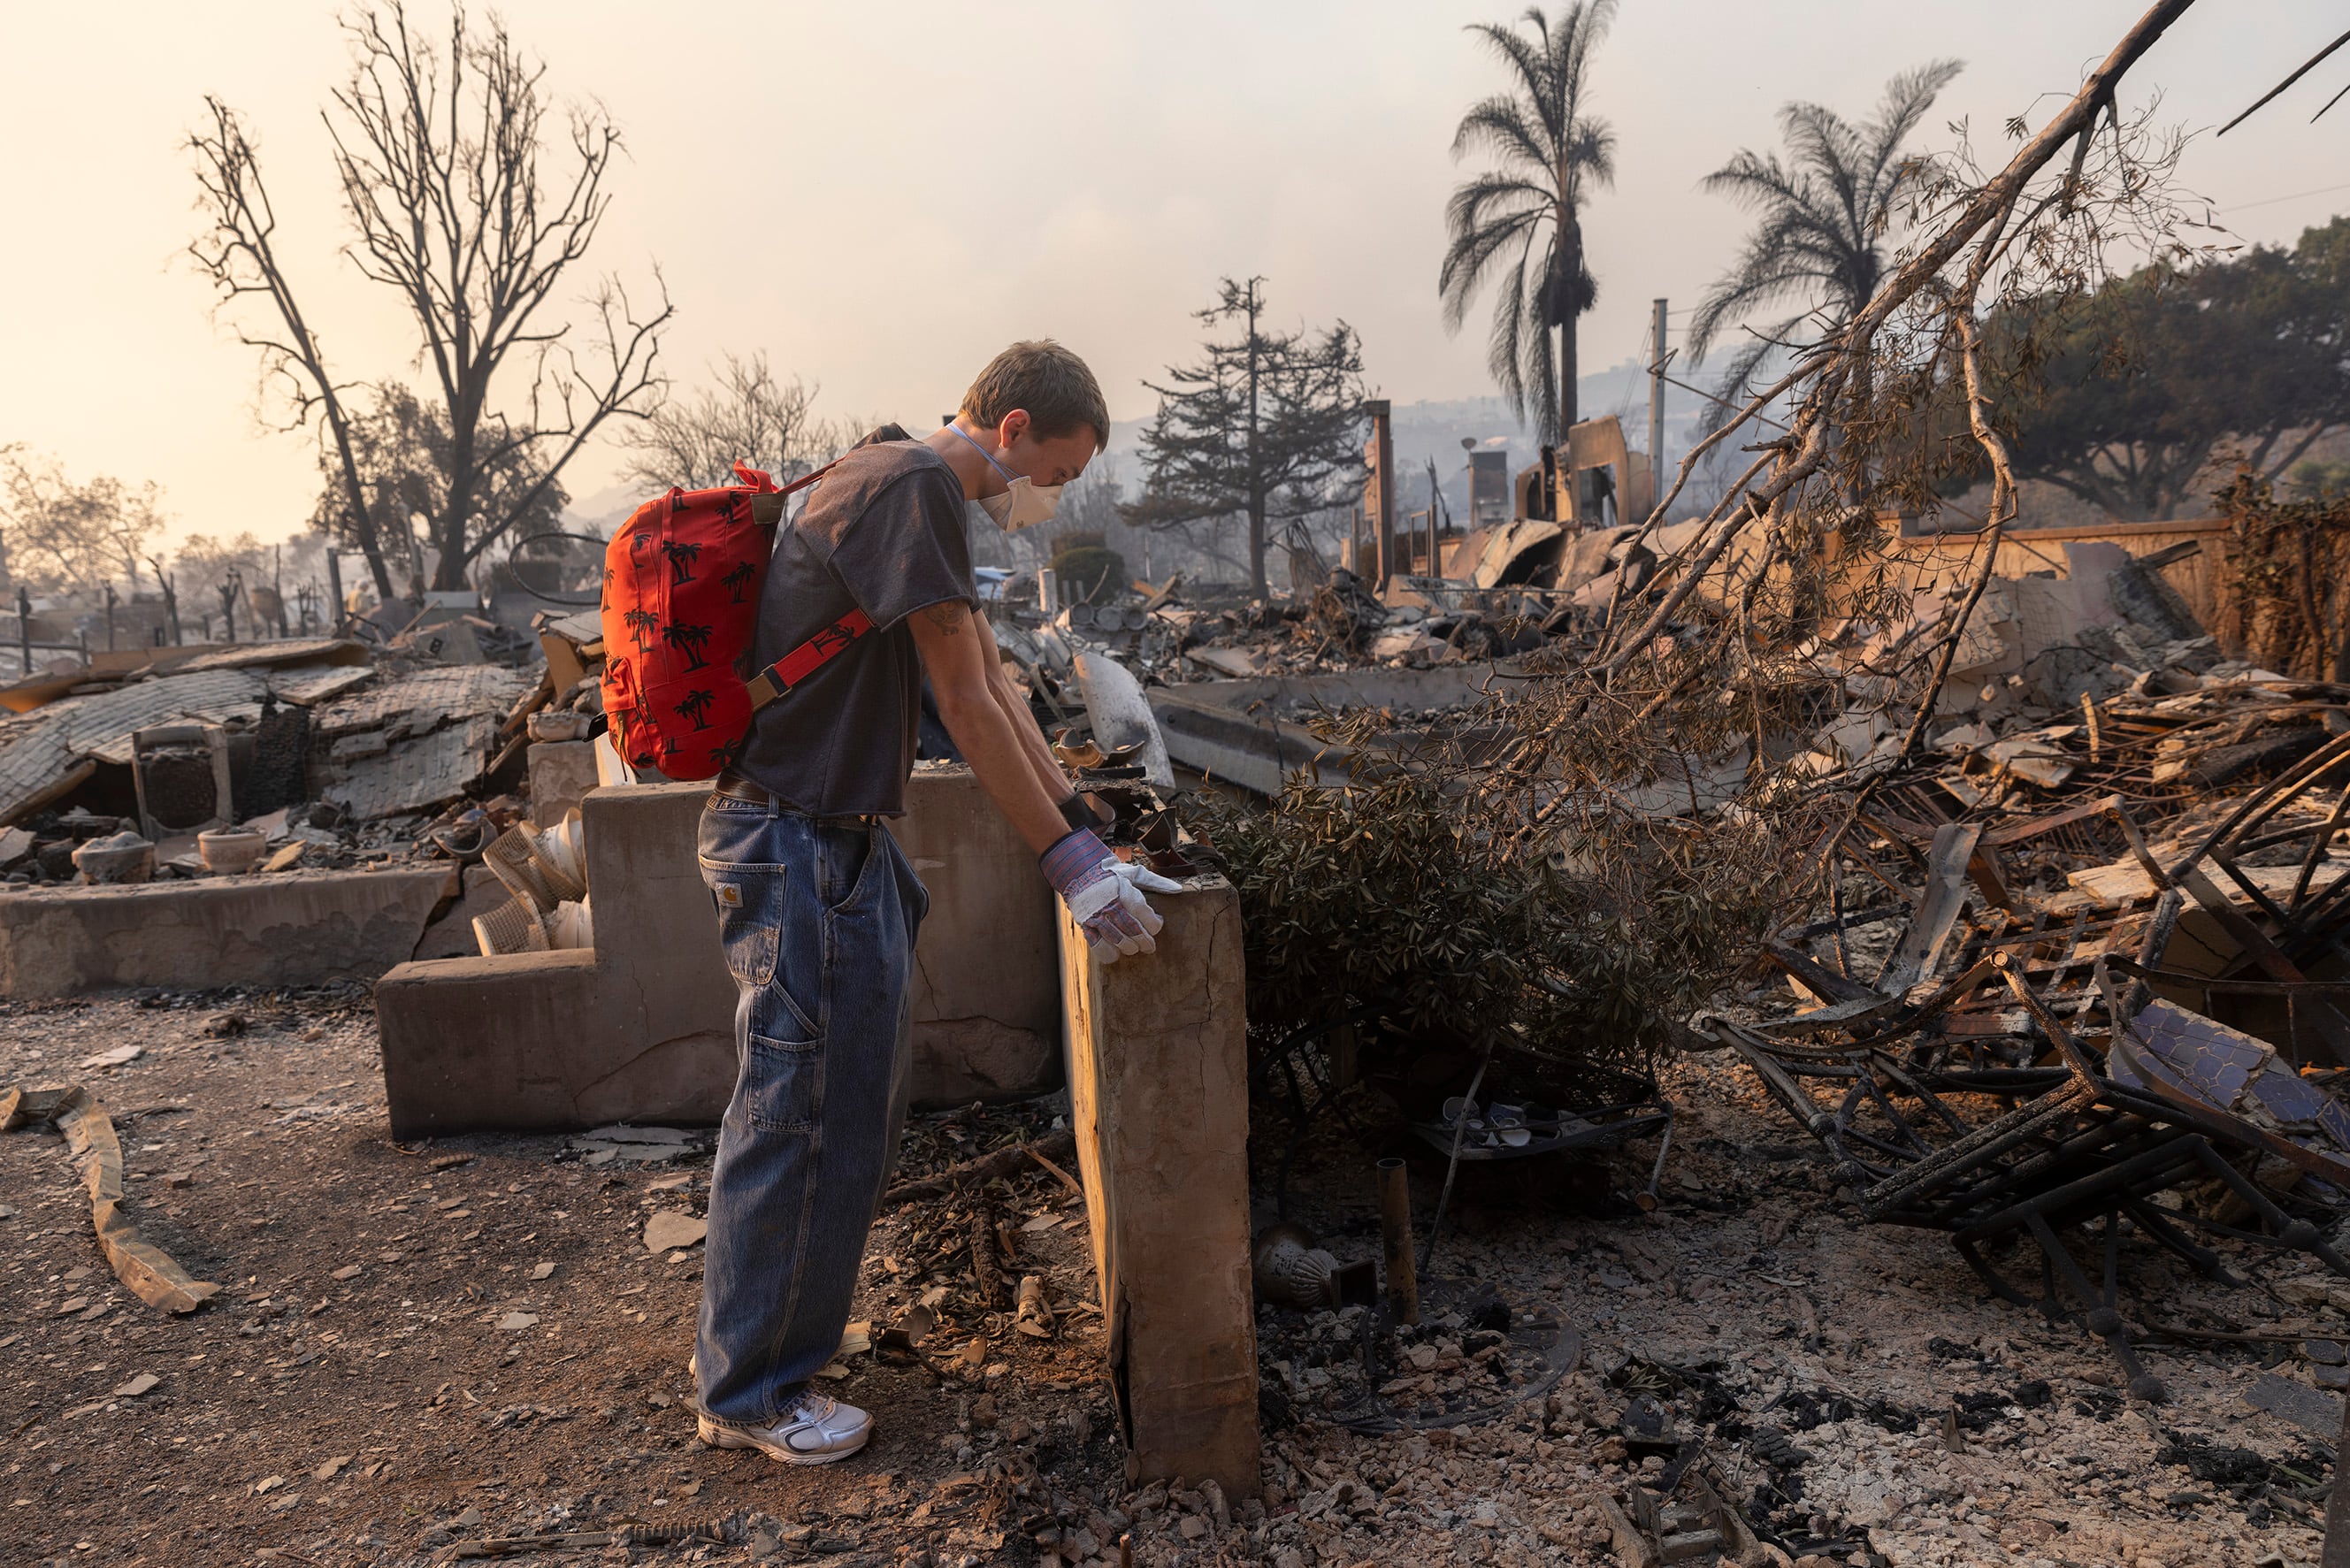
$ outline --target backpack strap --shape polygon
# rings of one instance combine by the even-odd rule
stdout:
[[[782,696],[847,649],[858,639],[873,629],[873,624],[862,608],[854,608],[754,677],[747,684],[754,711]]]
[[[817,483],[841,459],[835,460],[778,488],[767,472],[753,469],[739,462],[733,465],[734,476],[752,490],[751,504],[754,522],[763,526],[775,526],[782,521],[786,499],[790,494]]]
[[[854,608],[751,679],[745,685],[754,711],[781,697],[874,627],[862,608]],[[736,464],[737,474],[754,487],[754,514],[763,523],[780,520],[785,496],[817,483],[841,459],[837,459],[775,490],[769,476]],[[763,504],[772,506],[774,517],[762,516]]]

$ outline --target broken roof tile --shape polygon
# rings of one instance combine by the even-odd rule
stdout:
[[[391,727],[395,722],[415,715],[422,720],[402,725],[410,733],[420,733],[451,719],[475,715],[502,717],[536,681],[536,673],[490,664],[425,669],[383,680],[367,691],[319,708],[313,717],[319,734],[330,739],[340,734]]]

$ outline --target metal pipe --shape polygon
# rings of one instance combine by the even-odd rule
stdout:
[[[1462,1099],[1462,1110],[1455,1125],[1444,1180],[1431,1221],[1430,1235],[1419,1257],[1418,1272],[1429,1272],[1456,1177],[1468,1122],[1476,1112],[1478,1092],[1492,1058],[1492,1047],[1489,1043]]]
[[[1668,334],[1668,300],[1659,297],[1653,302],[1649,409],[1648,413],[1648,465],[1651,483],[1647,510],[1653,511],[1663,496],[1665,394]],[[1620,517],[1627,522],[1647,520]]]
[[[1654,1212],[1659,1205],[1659,1185],[1670,1146],[1674,1124],[1668,1107],[1668,1116],[1660,1137],[1659,1151],[1652,1170],[1650,1181],[1643,1191],[1635,1195],[1634,1203],[1644,1212]]]
[[[1388,1299],[1397,1323],[1416,1325],[1419,1320],[1419,1295],[1414,1257],[1408,1168],[1401,1158],[1387,1158],[1377,1161]]]

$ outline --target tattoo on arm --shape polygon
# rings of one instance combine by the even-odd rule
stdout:
[[[959,601],[946,601],[927,607],[921,612],[940,635],[951,637],[959,634],[966,623],[970,613],[968,607]]]

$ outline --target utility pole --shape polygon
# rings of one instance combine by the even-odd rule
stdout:
[[[1258,438],[1259,405],[1259,339],[1256,327],[1260,307],[1258,288],[1262,279],[1253,276],[1246,285],[1245,306],[1247,370],[1247,432],[1249,554],[1254,595],[1261,598],[1269,597],[1264,561],[1267,542],[1265,536],[1265,491]]]
[[[1433,456],[1426,459],[1426,469],[1430,493],[1429,521],[1430,549],[1428,572],[1432,576],[1442,576],[1440,539],[1446,527],[1450,525],[1449,505],[1443,498]]]
[[[1648,504],[1651,512],[1666,492],[1662,478],[1664,433],[1665,369],[1667,360],[1667,300],[1659,297],[1654,301],[1648,430],[1648,462],[1651,481]]]

